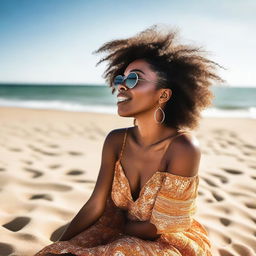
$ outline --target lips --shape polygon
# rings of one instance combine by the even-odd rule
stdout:
[[[117,104],[120,104],[129,102],[131,99],[128,99],[128,100],[117,102]]]
[[[131,97],[127,95],[120,93],[116,96],[119,97],[123,97],[131,99]]]
[[[125,94],[121,93],[120,92],[117,96],[117,100],[118,98],[117,104],[126,103],[131,100],[131,97]],[[127,100],[121,101],[119,101],[119,98],[122,98],[120,99],[124,98]]]

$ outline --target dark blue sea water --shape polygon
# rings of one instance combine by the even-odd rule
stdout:
[[[107,85],[63,85],[49,84],[45,85],[33,84],[0,84],[0,106],[18,107],[44,109],[56,109],[72,111],[84,111],[106,113],[117,113],[116,94],[112,95],[111,90]],[[225,86],[213,86],[212,90],[215,96],[213,102],[213,106],[203,111],[202,115],[209,117],[243,117],[256,118],[256,87],[235,87]]]

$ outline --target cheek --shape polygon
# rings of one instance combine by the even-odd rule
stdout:
[[[132,116],[142,112],[153,110],[155,110],[157,105],[160,105],[158,103],[157,92],[152,88],[147,87],[149,86],[142,86],[139,88],[134,89],[131,93],[132,100],[122,104],[118,104],[118,113],[123,116]]]
[[[148,91],[145,93],[140,93],[136,94],[129,103],[130,103],[129,106],[130,107],[132,111],[136,111],[140,112],[141,111],[146,111],[155,108],[157,104],[157,100],[156,95],[154,92],[150,92]],[[128,104],[127,105],[128,107]]]
[[[134,93],[134,97],[132,98],[138,105],[139,106],[155,106],[157,102],[157,96],[156,91],[153,90],[145,86],[146,87],[138,88],[141,90],[139,90]]]

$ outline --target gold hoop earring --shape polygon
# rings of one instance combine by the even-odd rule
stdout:
[[[160,105],[155,111],[154,114],[154,118],[157,124],[158,122],[160,124],[161,122],[162,124],[165,119],[165,114],[162,108],[161,107]],[[159,109],[163,114],[163,117],[161,121],[160,122],[156,120],[156,114]]]

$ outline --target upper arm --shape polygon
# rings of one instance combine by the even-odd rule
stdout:
[[[100,169],[94,189],[89,199],[86,204],[89,204],[93,206],[93,208],[97,208],[100,212],[104,210],[106,201],[109,193],[110,193],[112,186],[113,177],[114,175],[115,163],[117,159],[117,149],[116,149],[118,144],[117,139],[118,137],[117,130],[112,130],[106,137],[103,145],[102,152]]]
[[[200,148],[199,143],[195,136],[187,135],[182,135],[178,137],[173,141],[173,142],[168,153],[168,167],[167,169],[170,173],[181,176],[188,176],[188,177],[197,175],[199,166],[200,164],[201,152]]]

